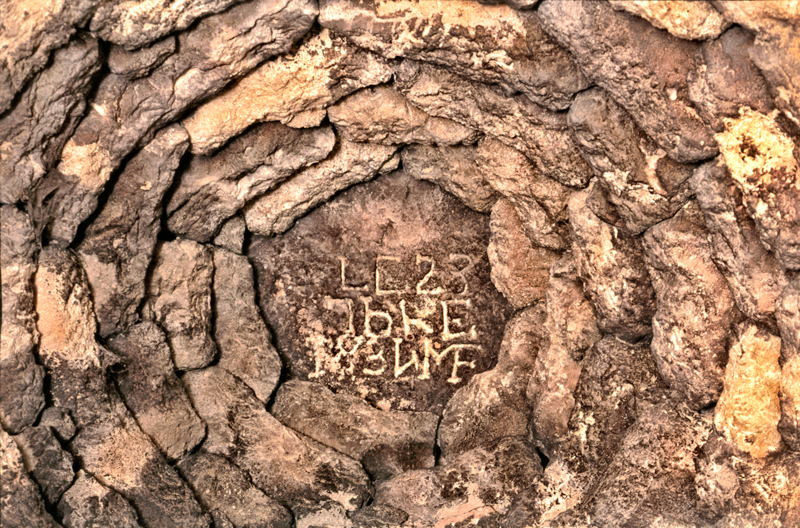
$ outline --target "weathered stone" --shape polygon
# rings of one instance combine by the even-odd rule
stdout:
[[[338,393],[360,396],[378,408],[438,412],[457,388],[473,375],[493,367],[500,343],[502,324],[510,308],[492,286],[486,252],[489,219],[469,209],[437,187],[398,172],[352,188],[298,221],[292,229],[273,238],[253,237],[249,252],[258,274],[261,307],[276,336],[277,348],[286,363],[289,379],[317,381]]]
[[[800,277],[796,277],[784,290],[777,301],[775,312],[778,326],[782,337],[782,352],[784,361],[790,360],[796,357],[800,357]]]
[[[573,253],[575,257],[578,275],[583,281],[585,289],[595,308],[598,328],[605,334],[612,334],[627,341],[634,342],[651,333],[651,320],[655,311],[655,294],[645,263],[644,254],[639,240],[600,220],[586,205],[588,191],[579,191],[572,194],[569,204],[569,218]]]
[[[214,264],[213,288],[214,296],[214,337],[219,349],[219,366],[235,376],[251,388],[258,399],[265,403],[269,401],[278,383],[282,368],[281,360],[271,343],[271,335],[264,322],[255,301],[253,270],[247,258],[220,248],[214,248],[212,252]]]
[[[532,9],[540,0],[478,0],[479,3],[488,5],[501,4],[505,4],[515,9],[525,10],[526,9]]]
[[[66,3],[51,1],[34,3],[4,2],[3,7],[2,38],[0,45],[0,114],[4,113],[11,105],[16,94],[23,89],[32,76],[47,65],[51,51],[65,45],[77,27],[84,23],[101,0],[78,0]]]
[[[205,367],[215,358],[217,351],[212,335],[211,289],[214,270],[211,250],[192,240],[179,240],[161,243],[156,250],[152,270],[147,287],[148,296],[143,311],[143,317],[157,323],[166,331],[168,342],[172,350],[172,360],[177,369],[182,370]]]
[[[725,32],[720,38],[703,44],[696,52],[694,58],[695,68],[688,73],[688,96],[695,106],[699,115],[717,132],[724,130],[723,117],[737,117],[741,107],[749,107],[763,113],[769,113],[774,107],[765,80],[747,53],[753,44],[754,37],[751,33],[739,27],[734,27]]]
[[[193,153],[207,154],[219,147],[254,123],[262,121],[277,121],[290,124],[302,112],[326,107],[341,98],[363,87],[387,82],[392,74],[389,66],[380,57],[363,50],[324,29],[320,33],[308,38],[297,51],[266,63],[249,73],[230,88],[199,107],[184,123],[191,137]]]
[[[404,96],[391,86],[382,85],[363,89],[345,98],[327,109],[327,115],[340,134],[351,141],[377,143],[390,145],[412,143],[446,145],[469,144],[474,143],[479,133],[451,120],[430,116],[410,103]]]
[[[59,526],[45,509],[44,503],[36,485],[27,474],[23,461],[23,457],[13,439],[4,430],[0,429],[0,455],[2,459],[2,472],[0,472],[0,511],[2,511],[2,522],[4,527],[15,528],[55,528]]]
[[[181,383],[175,374],[165,335],[156,325],[148,321],[131,326],[128,330],[110,341],[109,348],[121,357],[125,367],[116,377],[117,386],[127,406],[136,418],[137,423],[168,459],[177,460],[195,448],[205,437],[205,427],[193,409]]]
[[[541,304],[520,312],[508,322],[495,368],[472,378],[468,384],[453,395],[443,413],[437,436],[437,443],[441,450],[440,464],[445,465],[458,456],[487,442],[507,436],[526,436],[529,410],[525,396],[528,381],[541,345],[541,332],[546,312]]]
[[[780,390],[779,394],[780,400],[781,417],[777,427],[780,434],[785,444],[794,451],[800,451],[800,356],[796,356],[784,362],[781,373]]]
[[[692,107],[686,92],[687,76],[697,44],[674,37],[629,14],[615,11],[605,2],[580,1],[568,2],[546,0],[537,8],[545,29],[570,50],[589,80],[607,90],[617,102],[626,109],[641,128],[675,161],[686,163],[700,161],[714,156],[717,152],[714,137]]]
[[[33,188],[56,163],[63,147],[77,125],[85,109],[85,98],[90,88],[92,76],[100,69],[100,59],[97,41],[80,35],[69,45],[54,52],[49,66],[30,81],[29,85],[19,96],[13,109],[0,119],[0,178],[4,182],[0,188],[0,202],[9,204],[30,200]],[[1,106],[4,95],[0,95]]]
[[[63,149],[59,166],[46,177],[36,199],[36,207],[43,207],[47,203],[45,219],[40,223],[48,227],[50,239],[66,245],[72,241],[78,227],[97,206],[97,198],[118,166],[133,149],[150,140],[156,130],[173,120],[190,106],[214,93],[270,56],[285,51],[308,30],[317,12],[316,3],[311,0],[292,0],[290,4],[277,0],[257,0],[235,6],[220,14],[206,17],[178,36],[178,50],[148,76],[132,81],[115,74],[107,75],[98,87],[89,111]]]
[[[295,519],[295,528],[351,528],[352,526],[347,516],[347,512],[337,502],[325,501],[326,502],[308,503],[304,503],[293,508],[293,512]]]
[[[114,0],[102,3],[94,13],[89,26],[90,30],[104,40],[131,49],[137,48],[160,39],[170,33],[185,29],[196,20],[209,15],[221,12],[242,0],[191,0],[180,2],[163,1],[143,5],[134,1]],[[282,0],[273,9],[278,10],[285,7],[292,0]]]
[[[670,0],[657,2],[637,0],[610,0],[610,4],[616,9],[623,10],[643,18],[658,28],[665,29],[674,36],[685,39],[694,40],[701,40],[716,39],[731,24],[707,1]]]
[[[213,240],[213,244],[238,254],[242,254],[244,248],[246,225],[245,220],[243,216],[234,216],[223,222],[218,233]]]
[[[35,321],[33,279],[36,268],[36,255],[38,250],[32,224],[26,214],[9,205],[1,205],[0,210],[0,274],[2,278],[2,331],[0,335],[0,422],[3,428],[12,433],[17,433],[25,427],[34,423],[45,404],[43,385],[44,371],[37,363],[34,351],[39,339]]]
[[[214,156],[195,156],[180,178],[180,183],[167,206],[168,217],[167,225],[172,232],[203,242],[211,240],[218,232],[223,222],[236,213],[249,201],[257,198],[274,188],[299,170],[326,158],[335,145],[335,137],[330,127],[325,127],[308,130],[296,130],[277,123],[267,123],[256,128],[235,140]]]
[[[521,92],[536,102],[553,110],[568,108],[572,95],[588,87],[588,83],[567,52],[556,44],[543,30],[536,12],[518,12],[506,6],[483,6],[463,0],[449,0],[445,2],[380,1],[364,3],[347,0],[322,0],[319,21],[323,27],[346,36],[356,44],[391,58],[401,57],[435,63],[461,75],[480,82],[501,85],[506,92]]]
[[[516,495],[540,478],[542,473],[539,457],[531,446],[517,437],[505,437],[460,455],[447,465],[431,469],[409,471],[377,485],[374,504],[391,506],[407,513],[410,517],[404,526],[414,527],[445,526],[451,523],[466,523],[477,524],[482,517],[507,511]]]
[[[692,166],[678,163],[667,157],[665,152],[638,127],[624,110],[612,100],[605,91],[597,88],[580,93],[569,110],[568,120],[583,155],[591,165],[607,200],[615,206],[617,214],[624,222],[624,228],[632,234],[639,234],[651,226],[674,215],[692,195],[692,190],[687,180],[692,174]]]
[[[786,134],[775,121],[777,110],[768,115],[744,107],[740,112],[740,117],[733,119],[724,118],[726,131],[716,135],[724,161],[742,193],[748,214],[754,219],[759,236],[766,247],[774,252],[778,260],[785,269],[800,270],[800,163],[800,151],[790,135]]]
[[[368,143],[355,143],[345,139],[341,139],[328,158],[300,172],[274,190],[251,202],[244,211],[248,229],[252,232],[266,236],[282,233],[289,229],[296,220],[326,201],[339,192],[355,184],[371,180],[379,174],[386,174],[398,168],[399,162],[396,152],[396,147],[379,145]]]
[[[78,470],[76,481],[63,495],[58,505],[58,511],[61,516],[61,522],[65,528],[140,528],[136,512],[122,496],[100,483],[93,477],[82,470]]]
[[[347,510],[358,509],[370,494],[369,479],[357,462],[288,429],[265,411],[263,403],[258,400],[246,385],[218,366],[186,373],[183,379],[195,407],[208,426],[208,436],[203,446],[209,453],[231,457],[235,463],[249,474],[253,483],[270,496],[291,507],[305,500],[317,501],[329,499],[339,503]]]
[[[26,427],[14,439],[21,453],[25,466],[33,479],[37,483],[46,503],[50,505],[55,505],[63,494],[72,483],[75,475],[73,469],[73,457],[63,450],[58,440],[47,426]]]
[[[76,427],[74,422],[67,412],[62,409],[55,407],[48,407],[43,411],[38,425],[49,427],[58,437],[61,441],[67,441],[73,438],[76,431]]]
[[[670,387],[683,395],[691,408],[700,409],[716,401],[722,390],[723,368],[727,354],[726,345],[728,334],[735,312],[734,300],[726,281],[714,264],[711,249],[701,211],[695,202],[689,202],[676,216],[649,229],[643,239],[646,260],[656,294],[657,309],[653,321],[653,339],[651,347],[662,377]]]
[[[173,181],[173,176],[188,145],[188,137],[181,125],[173,125],[159,131],[155,138],[126,163],[101,211],[86,229],[83,240],[77,249],[91,286],[100,335],[106,337],[124,330],[138,319],[138,311],[145,294],[145,280],[161,228],[162,200]]]
[[[362,463],[368,473],[375,479],[382,480],[408,470],[434,467],[434,447],[439,420],[437,415],[429,413],[385,410],[375,409],[358,397],[344,394],[335,394],[321,384],[293,380],[283,384],[279,390],[272,408],[272,414],[286,426],[344,454]]]
[[[150,74],[156,68],[162,64],[170,55],[174,54],[177,48],[177,41],[175,37],[170,36],[147,47],[134,51],[129,51],[120,46],[112,45],[108,54],[107,63],[111,72],[131,80],[140,78]]]
[[[384,505],[369,505],[351,514],[350,519],[352,523],[352,528],[389,528],[402,525],[408,518],[407,514],[401,510]]]
[[[405,60],[395,71],[395,86],[407,97],[410,102],[430,115],[450,119],[470,128],[478,130],[521,152],[533,162],[543,175],[569,186],[584,187],[591,176],[591,169],[579,152],[569,130],[564,112],[553,112],[539,106],[523,95],[507,97],[495,87],[462,78],[446,70],[431,65]]]
[[[526,235],[518,214],[511,202],[505,199],[499,199],[491,211],[491,237],[488,247],[488,257],[491,264],[491,278],[495,286],[516,309],[524,308],[544,299],[550,266],[560,257],[558,252],[533,245]]]
[[[179,471],[189,483],[204,508],[221,512],[235,528],[290,528],[292,524],[291,515],[284,507],[251,484],[245,472],[222,456],[200,452],[183,459],[178,466]]]
[[[713,251],[712,258],[729,284],[738,308],[751,319],[769,322],[775,311],[775,304],[788,282],[783,271],[774,255],[765,249],[758,237],[754,223],[747,215],[742,200],[742,195],[724,165],[717,161],[711,161],[698,168],[690,181],[696,194],[697,201],[703,212]]]

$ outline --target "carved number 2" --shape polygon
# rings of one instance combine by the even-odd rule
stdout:
[[[430,279],[434,272],[435,266],[435,262],[433,258],[416,254],[416,263],[419,268],[423,262],[430,263],[430,269],[418,283],[416,286],[416,293],[420,295],[424,294],[427,295],[435,295],[443,293],[444,289],[440,287],[430,290],[423,289],[423,287]]]

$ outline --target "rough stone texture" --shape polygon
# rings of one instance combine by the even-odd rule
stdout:
[[[782,369],[779,394],[780,400],[781,417],[777,427],[780,434],[785,444],[794,451],[800,451],[800,357],[793,357],[784,363]]]
[[[791,359],[795,357],[800,357],[800,277],[796,276],[784,290],[777,301],[775,313],[783,344],[783,354],[785,360]]]
[[[510,309],[491,283],[486,249],[489,233],[488,218],[467,208],[439,188],[397,172],[352,188],[297,222],[289,232],[272,238],[254,237],[248,253],[256,265],[262,309],[276,336],[277,348],[286,363],[288,378],[316,381],[337,392],[363,397],[377,408],[440,412],[450,395],[472,376],[493,367],[500,342],[503,322]]]
[[[126,163],[101,211],[87,228],[83,240],[77,250],[91,285],[100,336],[106,337],[124,330],[138,319],[138,311],[145,295],[145,279],[154,252],[161,223],[163,197],[172,184],[175,171],[188,145],[188,137],[181,125],[173,125],[159,131],[155,138]]]
[[[214,245],[221,247],[227,250],[241,255],[244,249],[246,225],[245,220],[243,216],[233,216],[224,222],[221,226],[218,233],[212,241]]]
[[[420,2],[406,0],[391,2],[384,0],[368,3],[355,2],[351,0],[322,0],[320,7],[319,23],[334,32],[343,34],[358,45],[390,58],[401,57],[439,64],[458,74],[480,82],[499,85],[507,92],[521,92],[537,103],[554,110],[562,110],[568,107],[573,94],[586,88],[588,83],[567,52],[559,46],[543,31],[541,22],[535,12],[522,13],[505,6],[483,6],[463,0]]]
[[[178,36],[178,51],[147,76],[133,81],[114,74],[107,75],[97,88],[90,110],[63,149],[57,170],[47,176],[36,199],[36,207],[44,207],[42,224],[47,226],[51,239],[67,245],[72,241],[78,227],[97,206],[97,198],[112,174],[126,156],[136,147],[149,140],[157,129],[173,120],[191,105],[214,93],[270,56],[285,51],[309,29],[317,10],[316,4],[309,0],[294,0],[289,4],[281,0],[259,0],[235,6],[221,14],[206,17]]]
[[[160,325],[166,332],[168,342],[172,350],[172,359],[176,369],[182,370],[205,367],[215,358],[217,351],[212,335],[211,289],[214,270],[211,250],[193,241],[179,239],[161,243],[156,250],[152,271],[148,278],[147,289],[148,296],[143,311],[143,317]]]
[[[76,427],[74,422],[67,412],[62,409],[55,407],[48,407],[43,411],[39,421],[39,425],[49,427],[58,437],[61,441],[68,441],[75,435]]]
[[[748,214],[754,219],[759,236],[766,247],[774,252],[777,259],[785,269],[800,270],[800,161],[800,151],[790,135],[783,131],[775,120],[777,116],[777,110],[768,115],[746,108],[741,110],[739,118],[724,119],[726,131],[716,135],[724,161],[743,195]]]
[[[125,367],[116,377],[117,385],[126,405],[134,415],[138,424],[168,459],[173,460],[178,459],[194,449],[205,437],[205,427],[193,409],[181,383],[175,374],[165,334],[152,322],[144,322],[135,325],[109,342],[109,348],[121,358]]]
[[[321,384],[293,380],[283,384],[279,390],[272,408],[272,414],[286,426],[344,454],[360,462],[374,479],[385,479],[408,470],[434,467],[434,446],[439,418],[432,413],[383,410],[375,409],[360,398],[344,394],[335,394]]]
[[[90,475],[80,469],[77,474],[77,478],[74,484],[66,491],[58,505],[58,511],[61,516],[61,523],[66,528],[139,528],[136,511],[131,506],[121,495],[103,485]]]
[[[408,519],[408,515],[404,512],[395,508],[383,505],[370,505],[350,514],[350,520],[352,524],[352,528],[388,528],[401,525]]]
[[[639,240],[600,220],[586,205],[588,191],[579,191],[572,194],[569,203],[569,219],[572,238],[572,250],[575,257],[578,275],[583,281],[585,290],[594,305],[599,330],[605,334],[612,334],[632,343],[651,333],[651,320],[655,311],[655,293],[645,264],[644,253]]]
[[[335,145],[335,137],[330,127],[325,127],[308,130],[296,130],[277,123],[267,123],[256,128],[236,139],[214,156],[195,156],[180,177],[180,183],[167,205],[168,218],[167,225],[172,232],[205,243],[216,235],[224,221],[235,214],[249,201],[255,199],[274,188],[299,170],[326,158]]]
[[[32,224],[26,214],[9,205],[1,205],[0,210],[0,274],[2,278],[2,331],[0,335],[0,422],[5,430],[15,434],[26,426],[34,424],[45,403],[43,388],[44,371],[37,363],[34,353],[39,337],[35,322],[33,278],[36,268],[36,255],[38,250]]]
[[[693,193],[688,181],[694,167],[678,163],[667,157],[665,152],[638,127],[626,112],[609,97],[608,93],[597,87],[578,94],[569,112],[568,120],[582,153],[592,167],[607,201],[613,204],[616,212],[624,222],[624,228],[631,233],[638,235],[649,227],[674,215]]]
[[[675,161],[686,163],[700,161],[714,156],[717,152],[715,141],[710,131],[694,110],[687,96],[687,76],[697,44],[674,37],[627,13],[614,11],[610,4],[585,0],[570,2],[547,0],[539,5],[538,11],[545,29],[570,50],[589,80],[607,90],[617,102],[626,109],[641,128]]]
[[[45,510],[45,506],[36,484],[30,478],[27,474],[22,455],[11,437],[4,430],[0,429],[0,453],[2,464],[2,470],[0,474],[0,511],[2,511],[2,522],[4,527],[15,528],[55,528],[59,526]]]
[[[539,457],[531,446],[517,437],[505,437],[460,455],[447,465],[431,469],[409,471],[377,485],[374,504],[391,506],[407,513],[410,519],[403,525],[418,528],[434,526],[446,526],[452,523],[465,523],[478,524],[481,518],[507,511],[516,495],[540,478],[542,473]]]
[[[203,446],[209,453],[231,457],[234,462],[249,474],[253,483],[263,491],[283,504],[296,505],[304,500],[317,501],[329,499],[341,504],[347,510],[358,509],[370,494],[369,479],[357,462],[288,429],[266,412],[263,405],[243,383],[218,366],[186,373],[183,379],[195,407],[208,426],[208,437]]]
[[[751,319],[769,323],[775,311],[775,304],[788,282],[783,270],[773,254],[765,249],[759,238],[753,221],[746,213],[741,193],[724,165],[712,160],[698,168],[690,181],[697,200],[703,212],[713,251],[712,258],[729,284],[738,308]]]
[[[283,233],[293,226],[295,221],[332,197],[338,192],[358,183],[369,181],[379,174],[386,174],[398,168],[399,160],[396,154],[396,147],[365,143],[357,143],[340,138],[332,153],[324,160],[299,172],[274,190],[252,201],[244,211],[248,230],[259,235],[268,236]]]
[[[222,456],[201,452],[188,456],[179,463],[178,469],[191,486],[203,507],[209,510],[221,512],[235,528],[289,528],[293,527],[290,513],[276,501],[266,495],[252,484],[244,471]]]
[[[470,128],[478,130],[525,154],[536,166],[543,175],[569,186],[584,187],[591,176],[591,169],[578,151],[567,125],[566,115],[562,112],[552,112],[536,104],[523,95],[515,96],[505,95],[495,87],[461,78],[445,69],[405,59],[395,70],[395,85],[414,105],[431,115],[450,119]]]
[[[36,3],[8,1],[2,3],[3,19],[0,28],[1,39],[0,44],[0,114],[4,113],[11,105],[17,93],[22,90],[33,75],[46,66],[50,57],[50,52],[66,44],[76,27],[85,22],[100,0],[80,0],[72,2],[62,2],[51,0]]]
[[[324,29],[306,40],[298,50],[262,65],[251,72],[230,88],[199,107],[184,123],[191,137],[193,153],[207,154],[216,149],[254,123],[262,121],[278,121],[291,125],[296,117],[302,122],[303,112],[324,108],[341,98],[363,87],[388,82],[392,70],[380,57],[363,50]]]
[[[265,403],[269,401],[279,381],[282,367],[281,359],[271,344],[272,337],[263,320],[256,304],[253,274],[253,270],[247,258],[220,248],[214,248],[212,252],[214,264],[213,286],[215,319],[214,324],[214,337],[219,349],[219,366],[238,378],[250,387],[258,399]]]
[[[696,202],[689,202],[675,217],[649,229],[643,237],[646,260],[656,294],[657,309],[653,321],[652,351],[662,377],[670,387],[683,395],[691,408],[698,409],[717,401],[722,389],[723,368],[726,360],[728,333],[735,314],[734,300],[726,281],[714,264],[702,213]]]
[[[558,252],[533,245],[526,235],[518,214],[509,200],[499,199],[492,210],[491,219],[491,238],[487,249],[489,261],[491,265],[491,278],[495,286],[506,298],[515,309],[520,309],[544,299],[550,266],[560,257]]]
[[[441,449],[440,464],[445,465],[459,455],[484,443],[508,436],[526,436],[529,410],[525,396],[528,381],[541,345],[542,337],[542,325],[545,319],[544,306],[538,305],[520,312],[508,322],[495,368],[472,378],[468,384],[453,395],[443,413],[437,436],[437,443]]]
[[[669,0],[658,2],[654,2],[639,0],[610,0],[610,4],[616,9],[623,10],[643,18],[658,28],[665,29],[674,36],[685,39],[694,40],[716,39],[730,24],[708,1]]]
[[[307,503],[293,507],[293,512],[295,519],[295,528],[351,528],[351,524],[347,516],[347,512],[337,503],[329,501],[315,503]]]
[[[80,35],[69,45],[54,52],[49,66],[30,81],[29,85],[19,96],[13,109],[0,119],[0,177],[3,183],[0,189],[0,202],[10,204],[31,199],[32,189],[56,163],[63,147],[77,125],[85,109],[85,97],[91,86],[91,79],[100,67],[97,41]],[[0,107],[4,97],[0,94]]]
[[[112,45],[108,53],[107,64],[111,72],[131,80],[140,78],[150,74],[153,70],[159,66],[170,56],[175,53],[177,46],[177,40],[173,35],[136,51],[130,51],[120,46]]]
[[[73,482],[75,475],[73,469],[73,457],[63,450],[58,440],[47,426],[26,427],[22,432],[13,438],[21,453],[26,468],[33,479],[38,485],[45,502],[50,505],[55,505],[62,495]]]
[[[393,87],[385,85],[363,89],[345,98],[327,109],[327,116],[342,136],[352,141],[377,143],[389,145],[411,143],[446,145],[469,144],[474,143],[479,133],[451,120],[430,116],[410,103],[406,98]]]

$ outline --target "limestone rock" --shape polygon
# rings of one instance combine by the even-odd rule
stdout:
[[[25,466],[33,479],[38,485],[46,504],[55,505],[73,481],[75,475],[73,469],[73,457],[63,450],[58,440],[48,427],[38,426],[24,428],[14,439],[21,453]]]
[[[138,424],[168,459],[173,460],[178,459],[194,449],[205,437],[205,427],[193,409],[181,383],[175,374],[165,334],[152,322],[143,322],[132,326],[122,334],[110,341],[109,348],[121,358],[126,367],[116,377],[117,385],[126,405],[136,418]]]
[[[79,470],[74,484],[66,491],[58,505],[58,511],[62,518],[61,522],[65,528],[140,528],[137,519],[137,513],[125,499],[113,490],[103,485],[83,470]]]
[[[275,0],[258,0],[235,6],[222,13],[206,17],[178,36],[178,51],[147,76],[133,81],[114,74],[107,75],[98,86],[89,111],[63,149],[57,170],[50,173],[42,184],[48,192],[40,192],[36,200],[36,207],[47,205],[46,217],[41,223],[48,226],[50,239],[66,245],[73,240],[77,228],[96,208],[98,198],[113,172],[133,149],[149,141],[156,130],[173,120],[190,106],[218,91],[233,79],[242,75],[270,56],[284,52],[309,29],[317,12],[316,3],[311,0],[292,0],[289,4]]]
[[[692,174],[692,166],[678,163],[667,157],[665,152],[638,127],[626,112],[609,97],[608,93],[595,87],[578,95],[569,112],[568,119],[582,153],[590,164],[606,198],[615,208],[627,232],[637,235],[653,225],[674,215],[691,196],[692,190],[687,180]]]
[[[199,107],[184,123],[191,137],[193,153],[208,154],[253,124],[262,121],[280,121],[287,125],[302,112],[326,107],[341,98],[363,87],[387,82],[392,74],[389,66],[380,57],[358,48],[323,28],[321,32],[305,40],[295,52],[265,63],[248,74],[230,88]]]
[[[295,175],[276,189],[252,201],[245,210],[245,219],[249,230],[260,235],[269,236],[285,232],[300,218],[341,191],[355,184],[368,181],[380,174],[386,174],[398,168],[399,159],[395,156],[396,147],[365,143],[357,143],[340,138],[338,144],[327,158]]]
[[[658,28],[665,29],[674,36],[685,39],[694,40],[706,40],[715,39],[731,24],[707,1],[670,0],[655,2],[636,0],[610,0],[610,4],[616,9],[623,10],[643,18]]]
[[[545,314],[543,306],[538,305],[523,310],[508,322],[495,368],[472,378],[468,384],[453,395],[443,413],[437,436],[437,443],[441,450],[440,464],[445,465],[461,454],[485,443],[507,436],[522,436],[526,434],[529,410],[525,396],[529,378],[541,346],[542,336],[541,332]]]
[[[245,472],[222,456],[200,452],[188,456],[179,463],[178,469],[191,486],[203,507],[209,510],[221,512],[235,528],[290,528],[292,524],[289,512],[277,502],[263,493],[250,482]]]
[[[62,409],[55,407],[48,407],[43,411],[39,421],[40,426],[49,427],[58,437],[61,441],[68,441],[74,437],[76,431],[76,427],[74,422],[67,412]]]
[[[775,120],[777,110],[768,115],[746,108],[741,110],[738,118],[724,119],[726,131],[716,135],[724,161],[743,195],[748,214],[754,219],[759,236],[766,247],[774,252],[778,260],[785,269],[800,270],[800,161],[800,151],[790,135],[783,131]]]
[[[499,199],[492,210],[491,219],[492,236],[487,250],[491,267],[492,281],[497,288],[516,309],[524,308],[544,299],[550,266],[559,258],[559,254],[552,250],[533,245],[524,232],[524,228],[513,205],[507,199]]]
[[[182,370],[205,367],[213,360],[217,352],[212,336],[211,288],[214,270],[212,256],[208,248],[192,240],[178,240],[160,243],[156,250],[153,267],[147,286],[148,297],[143,310],[143,317],[159,324],[166,332],[175,368]]]
[[[726,281],[714,264],[710,245],[700,209],[695,202],[689,202],[676,216],[649,229],[643,237],[646,261],[655,288],[657,308],[653,321],[653,339],[651,347],[662,377],[670,387],[683,395],[691,408],[699,409],[716,401],[722,389],[723,366],[725,361],[728,332],[735,315],[734,300]]]
[[[462,0],[456,0],[418,3],[408,0],[389,2],[384,0],[368,3],[359,3],[352,0],[322,0],[319,21],[323,27],[346,36],[355,43],[389,58],[401,57],[435,63],[461,75],[480,82],[501,85],[505,91],[523,93],[536,102],[553,110],[563,110],[569,105],[572,95],[587,87],[588,83],[567,52],[556,44],[544,31],[536,13],[516,11],[506,6],[484,6]]]
[[[377,143],[390,145],[412,143],[446,145],[471,144],[479,137],[477,132],[451,120],[430,116],[410,103],[404,96],[391,86],[381,85],[363,89],[343,99],[327,109],[328,117],[342,136],[352,141]]]
[[[13,109],[0,119],[0,176],[4,184],[0,187],[0,202],[8,204],[30,200],[33,188],[56,163],[63,147],[77,125],[84,112],[86,95],[90,88],[92,78],[101,66],[97,41],[80,35],[69,45],[54,52],[49,66],[30,81],[27,87],[19,96]],[[4,82],[0,72],[0,86]],[[4,97],[0,94],[0,107]]]
[[[195,156],[180,177],[180,183],[167,206],[168,217],[167,224],[172,232],[202,242],[207,242],[216,235],[224,221],[238,212],[247,202],[257,198],[275,187],[298,171],[327,157],[335,145],[335,137],[329,126],[307,130],[296,130],[277,123],[268,123],[252,130],[235,140],[214,156]]]
[[[751,319],[768,322],[775,311],[775,304],[788,282],[783,271],[774,255],[765,249],[758,236],[754,223],[746,213],[741,193],[724,165],[712,160],[698,168],[690,181],[698,202],[703,212],[713,251],[712,258],[729,284],[738,308]]]
[[[107,63],[110,71],[115,74],[131,80],[140,78],[150,74],[153,70],[159,66],[170,56],[174,54],[177,48],[177,40],[173,35],[139,50],[130,51],[120,46],[112,45],[108,53]]]
[[[572,194],[569,204],[570,228],[578,275],[583,281],[584,287],[596,310],[598,329],[605,334],[613,334],[627,341],[634,342],[651,333],[651,320],[655,311],[655,294],[645,263],[643,251],[639,240],[600,220],[586,205],[587,191],[579,191]]]
[[[322,385],[309,382],[289,381],[281,385],[272,408],[272,414],[284,425],[352,458],[361,461],[367,472],[375,479],[381,480],[409,470],[434,467],[434,446],[439,418],[432,413],[383,410],[375,409],[360,398],[344,394],[335,394]]]
[[[32,224],[27,215],[13,206],[3,204],[0,208],[0,273],[2,277],[2,331],[0,335],[0,422],[3,428],[12,433],[17,433],[23,428],[34,423],[45,404],[43,389],[44,370],[37,363],[34,353],[39,340],[35,321],[33,280],[36,267],[36,255],[38,250]]]
[[[87,228],[78,252],[91,284],[100,335],[106,337],[124,330],[138,319],[137,311],[145,295],[145,278],[153,256],[161,223],[163,197],[172,184],[175,171],[188,145],[188,137],[181,125],[173,125],[160,130],[155,138],[126,163],[100,213]]]
[[[405,59],[395,71],[395,86],[407,97],[410,102],[430,115],[450,119],[470,128],[480,131],[521,152],[533,162],[543,175],[568,186],[584,187],[591,176],[591,169],[581,156],[572,137],[563,112],[552,112],[536,104],[524,95],[512,96],[505,95],[495,87],[465,79],[445,69]]]
[[[217,246],[238,254],[242,254],[244,249],[246,223],[243,216],[234,216],[222,223],[219,232],[214,238],[212,242]]]
[[[265,403],[269,401],[281,375],[282,365],[281,360],[271,343],[272,337],[263,320],[256,304],[253,274],[253,270],[247,258],[220,248],[214,248],[212,252],[214,264],[213,288],[214,296],[214,337],[219,349],[219,357],[218,366],[228,371],[250,387],[258,399]]]
[[[547,0],[539,5],[538,11],[545,29],[570,51],[589,80],[607,90],[617,102],[626,109],[641,128],[675,161],[686,163],[700,161],[714,156],[717,152],[714,137],[696,113],[686,95],[686,80],[697,44],[674,37],[651,26],[646,22],[626,13],[614,11],[608,3],[583,0],[572,2]]]
[[[285,504],[293,506],[305,500],[317,501],[329,499],[341,504],[347,510],[357,510],[370,494],[369,480],[359,463],[288,429],[266,412],[263,405],[243,383],[218,366],[186,373],[183,379],[195,407],[208,426],[208,437],[203,446],[209,453],[231,457],[234,463],[247,472],[255,485],[270,496]]]

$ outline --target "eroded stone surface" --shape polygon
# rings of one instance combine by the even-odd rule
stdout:
[[[74,484],[66,491],[58,505],[58,511],[61,516],[61,522],[65,528],[109,528],[113,527],[126,528],[140,528],[135,510],[122,496],[102,484],[89,474],[80,469],[77,474],[77,478]]]
[[[24,428],[14,439],[21,453],[25,466],[33,479],[38,485],[45,502],[50,505],[55,505],[72,483],[75,476],[73,469],[73,457],[62,449],[61,445],[49,427],[38,426]]]
[[[667,0],[668,1],[653,2],[637,0],[612,0],[608,2],[616,9],[621,9],[643,18],[658,28],[665,29],[674,36],[691,40],[699,39],[703,40],[716,38],[731,24],[707,1]]]
[[[244,248],[246,225],[245,220],[243,216],[233,216],[224,222],[221,226],[218,233],[213,240],[213,244],[238,254],[242,254]]]
[[[173,35],[142,49],[130,51],[120,46],[112,45],[108,53],[107,62],[110,72],[132,80],[148,75],[165,61],[170,55],[174,54],[177,48],[177,40]]]

